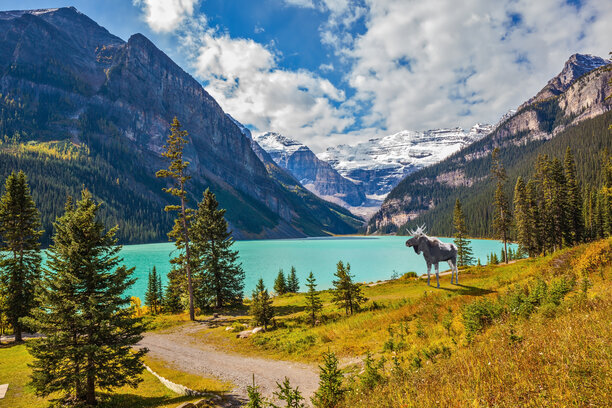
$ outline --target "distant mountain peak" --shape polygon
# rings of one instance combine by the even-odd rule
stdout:
[[[562,70],[558,75],[549,80],[547,84],[537,95],[521,105],[518,109],[519,111],[523,108],[535,102],[542,101],[561,94],[567,90],[576,79],[596,69],[611,63],[612,61],[588,54],[581,54],[577,53],[570,56],[568,60],[566,61]]]

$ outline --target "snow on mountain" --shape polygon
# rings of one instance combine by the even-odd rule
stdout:
[[[460,128],[446,129],[437,129],[421,132],[405,130],[401,132],[354,145],[340,145],[336,147],[331,147],[319,155],[320,159],[328,162],[343,176],[363,186],[366,193],[369,197],[383,198],[405,176],[423,167],[431,165],[440,161],[464,147],[482,138],[491,132],[494,127],[486,124],[476,124],[468,132]]]

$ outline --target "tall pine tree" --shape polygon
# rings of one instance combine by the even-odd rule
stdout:
[[[287,284],[283,269],[281,268],[278,273],[274,283],[274,289],[275,293],[279,296],[284,294],[287,293]]]
[[[13,171],[6,180],[4,193],[0,201],[0,235],[2,240],[0,245],[0,294],[4,299],[4,311],[14,331],[16,342],[22,342],[22,325],[20,319],[29,315],[31,309],[34,305],[34,294],[40,275],[40,265],[41,261],[39,240],[42,233],[41,228],[40,216],[32,198],[25,174],[21,171],[17,173]]]
[[[312,326],[315,326],[317,319],[317,315],[322,309],[322,302],[320,299],[319,293],[316,289],[316,280],[311,270],[307,280],[307,285],[308,290],[306,294],[306,311],[309,316]]]
[[[232,249],[234,242],[231,233],[228,229],[228,224],[224,217],[226,210],[218,208],[218,204],[215,195],[207,188],[203,195],[203,199],[198,205],[191,228],[191,233],[193,241],[193,256],[198,265],[198,303],[204,307],[212,303],[213,306],[219,308],[229,304],[242,304],[245,274],[240,263],[238,263],[238,251]]]
[[[530,231],[534,227],[530,218],[530,210],[527,189],[522,177],[518,177],[514,192],[514,216],[517,236],[517,240],[522,251],[526,251],[531,256],[533,256],[535,252],[535,246],[531,240],[533,236]]]
[[[160,294],[162,291],[160,278],[158,274],[155,266],[150,270],[148,276],[147,290],[145,294],[145,303],[153,314],[159,313],[161,310],[161,306],[162,300]]]
[[[287,291],[291,293],[298,293],[299,291],[299,280],[297,276],[296,269],[294,266],[292,266],[287,280]]]
[[[121,259],[117,256],[120,250],[115,237],[117,226],[105,232],[103,224],[95,219],[100,206],[93,201],[91,194],[85,190],[75,207],[69,199],[65,213],[53,224],[56,231],[49,252],[48,269],[44,271],[43,280],[38,301],[41,306],[33,310],[33,318],[27,320],[45,337],[28,343],[28,348],[34,359],[32,381],[38,395],[45,397],[58,392],[71,401],[91,406],[96,404],[96,389],[108,390],[126,385],[135,386],[141,381],[140,374],[143,370],[142,360],[145,350],[136,351],[131,348],[141,339],[144,326],[140,318],[131,317],[130,298],[123,293],[136,281],[131,276],[135,268],[120,267]]]
[[[358,283],[354,283],[350,270],[350,264],[344,265],[342,261],[338,261],[335,277],[338,279],[333,282],[334,286],[333,295],[333,302],[344,308],[347,315],[352,314],[359,310],[361,304],[367,301],[367,298],[362,294],[361,287]]]
[[[470,246],[470,242],[467,238],[467,229],[465,221],[465,218],[460,200],[457,197],[454,210],[453,223],[455,231],[455,236],[454,243],[457,248],[457,267],[464,267],[474,263],[474,259],[471,247]]]
[[[185,273],[187,280],[187,288],[189,300],[189,312],[190,320],[195,320],[194,299],[192,276],[191,270],[192,266],[190,250],[190,242],[189,233],[191,216],[191,212],[187,207],[187,198],[186,183],[192,178],[187,175],[187,169],[189,162],[183,160],[183,152],[184,146],[188,143],[187,138],[188,134],[186,130],[181,130],[181,125],[177,118],[175,117],[171,126],[171,132],[166,143],[162,156],[171,161],[168,169],[157,170],[156,177],[163,178],[171,178],[174,186],[163,190],[174,196],[179,198],[180,205],[169,205],[164,208],[166,212],[176,211],[178,214],[172,231],[168,234],[170,238],[174,240],[180,255],[173,260],[173,264],[180,269],[184,268]]]
[[[575,161],[569,145],[566,150],[564,161],[564,165],[566,189],[566,212],[567,226],[565,236],[566,242],[570,245],[577,244],[583,240],[584,230],[584,222],[582,216],[582,202],[583,202],[580,185],[577,179]]]
[[[495,148],[492,153],[492,166],[491,171],[496,183],[496,188],[494,196],[494,209],[493,228],[496,236],[503,241],[504,247],[504,253],[507,254],[507,243],[510,237],[510,231],[512,220],[508,199],[504,190],[507,177],[505,170],[499,158],[499,148]],[[507,255],[504,260],[508,263]]]
[[[256,287],[252,294],[252,302],[250,308],[250,313],[253,319],[253,323],[259,326],[263,326],[265,331],[270,323],[274,315],[272,307],[272,301],[262,279],[260,278]]]

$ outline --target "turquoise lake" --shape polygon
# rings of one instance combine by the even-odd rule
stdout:
[[[310,271],[314,272],[318,285],[318,289],[327,289],[331,287],[338,260],[350,263],[356,281],[365,282],[389,279],[395,271],[400,275],[412,270],[419,274],[426,273],[426,266],[424,258],[405,246],[406,237],[391,236],[369,237],[335,237],[296,239],[237,241],[234,246],[239,252],[241,262],[246,275],[245,284],[245,296],[249,296],[259,278],[263,278],[266,285],[270,290],[280,267],[287,273],[293,264],[296,269],[301,286],[301,290],[305,290],[304,283]],[[174,247],[172,243],[158,243],[160,244],[125,245],[121,252],[125,266],[136,268],[134,275],[138,280],[129,291],[129,295],[139,297],[144,300],[149,270],[154,266],[162,275],[163,283],[166,283],[166,275],[170,268],[169,260],[173,255]],[[499,241],[487,240],[472,240],[471,245],[475,258],[480,258],[482,263],[486,263],[487,255],[493,252],[499,254],[503,246]],[[445,262],[440,265],[440,270],[447,270],[449,265]],[[445,242],[452,242],[452,238],[441,238]]]

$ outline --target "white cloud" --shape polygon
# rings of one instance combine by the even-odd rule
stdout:
[[[367,32],[355,38],[350,48],[340,50],[353,61],[347,77],[350,86],[356,89],[356,101],[370,106],[362,126],[385,125],[390,133],[405,129],[422,129],[460,125],[467,127],[478,121],[495,122],[507,109],[515,107],[542,88],[549,79],[560,71],[566,59],[575,52],[588,53],[605,56],[609,50],[612,31],[608,23],[612,17],[612,2],[585,1],[579,11],[563,1],[556,0],[491,2],[487,0],[464,2],[445,0],[433,2],[410,2],[403,0],[370,1],[366,20]]]
[[[141,7],[145,14],[145,20],[151,29],[157,32],[170,32],[175,30],[186,17],[191,17],[194,13],[194,9],[200,0],[133,0],[134,4]]]
[[[277,64],[277,57],[274,52],[264,46],[249,39],[237,39],[209,30],[199,36],[200,44],[195,62],[196,76],[205,81],[207,90],[220,104],[225,110],[242,123],[251,125],[261,132],[271,130],[302,140],[315,141],[319,136],[342,132],[345,128],[353,123],[353,119],[341,108],[334,106],[345,100],[345,94],[330,82],[307,70],[290,71],[279,68]]]

